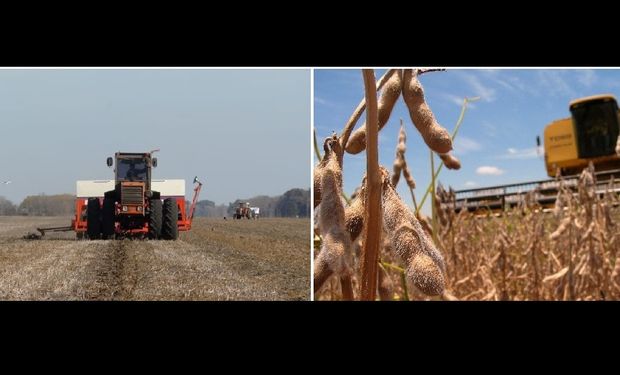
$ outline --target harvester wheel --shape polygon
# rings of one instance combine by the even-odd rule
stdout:
[[[96,239],[100,239],[101,233],[101,209],[100,204],[98,198],[89,198],[87,206],[87,232],[89,239],[93,240]]]
[[[162,226],[161,237],[166,240],[174,240],[178,239],[178,208],[176,200],[169,198],[165,200],[164,199],[162,212],[163,216]]]
[[[162,227],[162,203],[159,198],[155,198],[150,200],[149,231],[148,235],[149,239],[158,239],[161,237]]]
[[[102,231],[103,239],[113,239],[115,232],[115,200],[110,197],[106,197],[103,202],[102,215]]]

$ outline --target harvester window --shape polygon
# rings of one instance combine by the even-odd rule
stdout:
[[[619,133],[618,124],[617,105],[615,101],[608,100],[606,101],[598,101],[587,103],[583,103],[572,108],[571,109],[575,131],[577,138],[579,158],[589,158],[613,154],[615,150],[616,141]]]
[[[120,159],[117,163],[117,176],[118,180],[135,181],[144,181],[148,179],[147,172],[147,166],[145,160]]]

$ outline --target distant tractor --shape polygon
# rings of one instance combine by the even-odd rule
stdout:
[[[238,207],[236,207],[234,217],[236,219],[246,218],[250,220],[252,213],[249,202],[239,202]]]
[[[78,238],[101,239],[110,239],[118,237],[137,237],[154,239],[177,240],[179,231],[190,230],[196,203],[202,184],[196,177],[194,181],[195,187],[189,217],[186,215],[185,198],[185,180],[152,180],[152,168],[157,166],[157,159],[151,156],[154,151],[146,153],[133,153],[117,152],[114,159],[109,157],[106,164],[110,167],[115,164],[115,179],[100,181],[77,181],[76,212],[71,229],[75,230]]]

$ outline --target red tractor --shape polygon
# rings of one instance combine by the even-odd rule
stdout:
[[[239,202],[238,205],[235,210],[234,218],[237,219],[245,218],[250,219],[252,215],[252,213],[249,202]]]
[[[115,181],[77,181],[76,215],[72,223],[72,229],[77,232],[78,238],[83,238],[85,233],[89,239],[109,239],[121,237],[136,237],[154,239],[177,240],[179,231],[190,229],[197,200],[202,184],[196,177],[194,181],[194,195],[188,218],[186,214],[185,193],[185,180],[152,180],[152,168],[157,166],[157,159],[151,156],[154,151],[146,153],[129,153],[119,152],[115,154],[115,163],[111,157],[107,159],[107,165],[111,167],[115,165]]]

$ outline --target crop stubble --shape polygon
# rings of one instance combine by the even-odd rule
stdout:
[[[0,217],[0,299],[7,300],[304,300],[309,298],[309,272],[310,256],[308,246],[309,219],[264,219],[248,221],[225,221],[221,219],[196,218],[191,232],[181,233],[179,241],[76,241],[72,232],[49,234],[42,240],[23,240],[22,236],[40,226],[64,225],[70,220],[64,217],[55,218]]]

